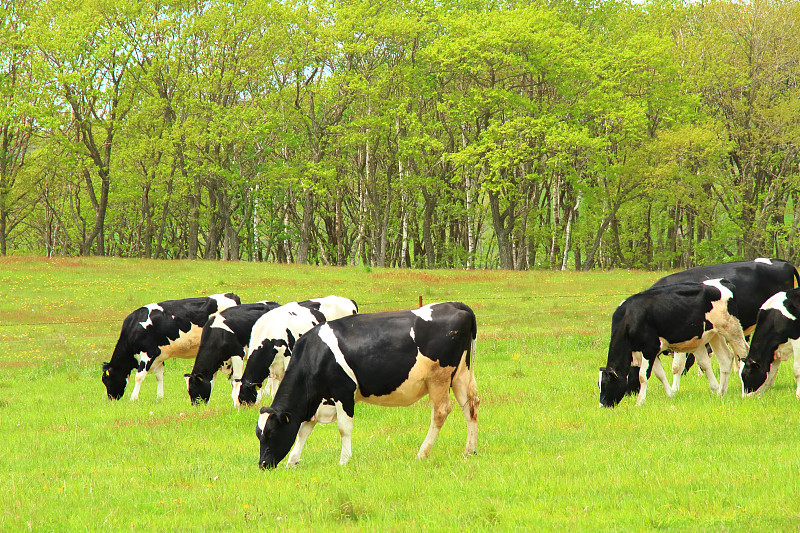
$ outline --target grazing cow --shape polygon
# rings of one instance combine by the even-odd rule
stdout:
[[[131,313],[124,319],[120,335],[110,361],[104,363],[102,380],[106,387],[109,398],[118,400],[123,396],[131,371],[137,369],[131,401],[138,399],[140,387],[148,372],[153,368],[157,379],[157,398],[163,398],[163,383],[164,361],[172,357],[192,358],[196,356],[203,326],[212,314],[240,304],[239,296],[229,293],[210,296],[167,301],[146,305]]]
[[[669,397],[673,394],[658,356],[665,349],[681,352],[694,352],[705,375],[713,374],[707,354],[701,349],[709,342],[718,355],[721,377],[718,392],[723,395],[726,391],[732,363],[732,357],[725,341],[730,343],[739,358],[747,354],[747,346],[737,315],[736,303],[733,295],[734,285],[727,280],[721,279],[652,288],[629,297],[613,312],[611,336],[606,367],[599,369],[600,406],[613,407],[621,401],[628,389],[629,370],[633,362],[642,362],[639,376],[640,390],[636,405],[641,405],[645,402],[648,375],[651,368],[662,383]]]
[[[800,277],[794,265],[781,259],[758,258],[750,261],[738,261],[719,264],[695,267],[660,278],[653,284],[652,288],[687,282],[702,282],[706,280],[724,278],[733,283],[739,321],[746,336],[752,334],[761,305],[775,293],[793,288],[796,280],[800,286]],[[690,354],[687,361],[687,353],[675,352],[672,366],[673,378],[672,387],[674,393],[679,391],[681,373],[691,367],[696,354]],[[713,390],[718,386],[715,378],[708,383]],[[638,381],[628,382],[635,392],[638,385]],[[704,346],[697,349],[704,350]],[[706,354],[699,354],[700,358]]]
[[[292,360],[270,407],[261,408],[256,430],[260,443],[260,468],[273,468],[285,457],[297,437],[297,441],[289,456],[287,466],[293,466],[299,461],[303,446],[315,423],[314,415],[323,398],[334,403],[338,428],[342,439],[340,464],[345,464],[351,456],[351,438],[355,403],[360,401],[385,406],[408,406],[428,394],[431,402],[431,425],[416,457],[426,458],[451,408],[449,393],[451,387],[465,417],[468,427],[465,454],[476,453],[478,400],[474,369],[474,341],[476,337],[476,318],[471,309],[462,302],[430,304],[418,309],[351,316],[319,325],[307,333],[297,342]]]
[[[278,302],[264,301],[231,307],[211,316],[204,326],[196,359],[191,373],[185,374],[188,393],[192,403],[209,401],[216,373],[221,368],[230,370],[229,378],[232,384],[242,376],[243,365],[253,326],[259,318],[268,312],[281,306]]]
[[[324,298],[313,299],[298,303],[293,302],[280,307],[262,316],[253,327],[248,352],[248,361],[240,381],[234,385],[235,404],[241,403],[251,405],[257,403],[263,383],[269,377],[272,383],[269,394],[274,395],[274,389],[282,378],[297,339],[313,327],[323,322],[358,313],[358,306],[353,300],[336,296],[328,296]]]
[[[793,369],[796,382],[796,396],[800,399],[800,288],[779,292],[764,303],[758,315],[757,323],[751,339],[749,354],[744,360],[740,372],[743,396],[751,394],[759,394],[774,385],[776,375],[781,362],[787,360],[794,353]]]

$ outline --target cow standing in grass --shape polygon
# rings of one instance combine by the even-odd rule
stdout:
[[[418,459],[427,457],[446,418],[452,409],[449,394],[451,387],[467,422],[466,454],[476,453],[478,400],[474,369],[474,341],[476,337],[476,318],[471,309],[462,303],[450,302],[429,305],[413,310],[350,316],[319,325],[303,336],[296,344],[292,360],[270,407],[262,407],[256,430],[260,443],[260,468],[274,468],[287,454],[297,438],[286,465],[293,466],[299,461],[305,441],[313,428],[320,403],[324,398],[335,406],[337,423],[342,440],[340,464],[346,464],[351,456],[351,439],[355,403],[360,401],[385,406],[408,406],[428,394],[431,404],[431,421],[429,431],[417,454]]]
[[[701,282],[712,279],[725,278],[735,286],[734,294],[738,311],[738,318],[745,336],[750,335],[755,327],[760,307],[775,293],[792,289],[796,281],[800,286],[800,277],[793,264],[781,259],[758,258],[750,261],[739,261],[695,267],[663,277],[654,283],[651,288],[660,287],[688,282]],[[705,346],[701,346],[687,359],[687,354],[682,352],[674,352],[672,370],[673,375],[672,386],[673,393],[679,391],[681,374],[692,365],[695,359],[706,359],[708,354]],[[712,372],[709,379],[709,384],[712,390],[717,390],[719,386]],[[631,380],[631,392],[638,392],[638,380]],[[632,368],[632,373],[639,370]]]
[[[612,315],[612,326],[606,367],[599,369],[600,407],[614,407],[620,402],[628,390],[629,370],[634,362],[642,362],[638,377],[640,387],[637,406],[645,402],[648,376],[650,369],[662,383],[668,396],[674,395],[658,356],[664,349],[679,352],[693,352],[698,355],[698,363],[711,381],[713,374],[709,359],[700,348],[709,342],[718,356],[721,375],[718,391],[721,395],[726,392],[733,359],[726,341],[734,348],[737,357],[745,358],[748,349],[738,317],[732,282],[722,279],[695,283],[688,283],[652,288],[632,296],[621,303]]]
[[[216,373],[221,369],[227,373],[232,385],[241,378],[253,326],[262,315],[281,306],[278,302],[263,301],[255,303],[238,305],[224,310],[212,316],[203,327],[199,348],[192,371],[184,375],[191,403],[202,401],[206,403],[209,401]],[[234,395],[234,405],[238,401]]]
[[[234,385],[234,402],[250,405],[258,403],[261,388],[268,377],[271,382],[270,395],[274,395],[274,389],[283,376],[292,354],[296,341],[305,333],[313,327],[324,322],[357,313],[359,308],[353,300],[336,296],[327,297],[286,304],[263,315],[253,327],[248,350],[248,361],[240,381]]]
[[[240,304],[239,296],[229,293],[210,296],[167,301],[146,305],[131,313],[124,319],[120,335],[110,361],[102,364],[102,379],[110,399],[119,399],[123,396],[131,372],[136,368],[135,385],[131,395],[131,401],[137,400],[142,383],[149,371],[153,370],[157,380],[157,398],[163,398],[164,361],[172,357],[185,358],[194,358],[197,354],[203,326],[214,313]]]
[[[740,372],[743,396],[753,394],[761,394],[764,390],[773,387],[780,363],[794,356],[793,369],[796,385],[796,397],[800,399],[800,288],[777,293],[764,304],[759,312],[755,329],[751,338],[749,354],[744,360]]]

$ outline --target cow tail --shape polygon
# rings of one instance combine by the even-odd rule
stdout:
[[[470,371],[471,377],[470,383],[474,385],[476,383],[475,378],[475,360],[477,337],[477,321],[474,312],[472,314],[472,331],[471,338],[467,360],[468,367]],[[474,393],[477,398],[477,386]]]

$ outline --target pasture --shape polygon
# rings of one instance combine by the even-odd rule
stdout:
[[[363,530],[372,531],[619,530],[768,531],[796,529],[800,523],[800,461],[798,432],[800,403],[795,399],[791,363],[782,365],[775,388],[760,398],[742,398],[739,377],[734,375],[726,398],[709,394],[707,381],[693,369],[682,381],[680,394],[670,399],[653,377],[645,406],[637,409],[629,396],[614,410],[598,410],[597,370],[605,364],[611,313],[623,298],[650,285],[660,273],[624,271],[596,272],[418,271],[239,263],[126,260],[98,258],[54,259],[0,258],[0,531],[124,531]],[[130,382],[123,401],[108,401],[100,377],[101,362],[109,360],[123,318],[138,306],[154,301],[226,292],[238,293],[244,303],[267,298],[283,302],[333,294],[355,298],[363,313],[415,307],[420,302],[459,300],[473,307],[478,319],[476,378],[481,399],[477,456],[461,457],[467,430],[459,409],[453,409],[427,461],[414,460],[431,418],[427,400],[405,409],[356,405],[351,462],[339,467],[340,440],[335,426],[316,426],[297,469],[258,470],[257,409],[234,409],[228,383],[219,379],[208,405],[189,405],[183,374],[191,369],[192,361],[167,361],[164,400],[156,401],[154,376],[147,377],[137,403],[130,403]]]

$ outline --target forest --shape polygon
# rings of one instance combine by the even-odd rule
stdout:
[[[677,268],[718,261],[769,256],[793,260],[800,246],[800,90],[799,4],[796,0],[690,1],[543,0],[528,2],[480,0],[134,0],[0,0],[0,254],[233,260],[376,267],[516,269]]]

